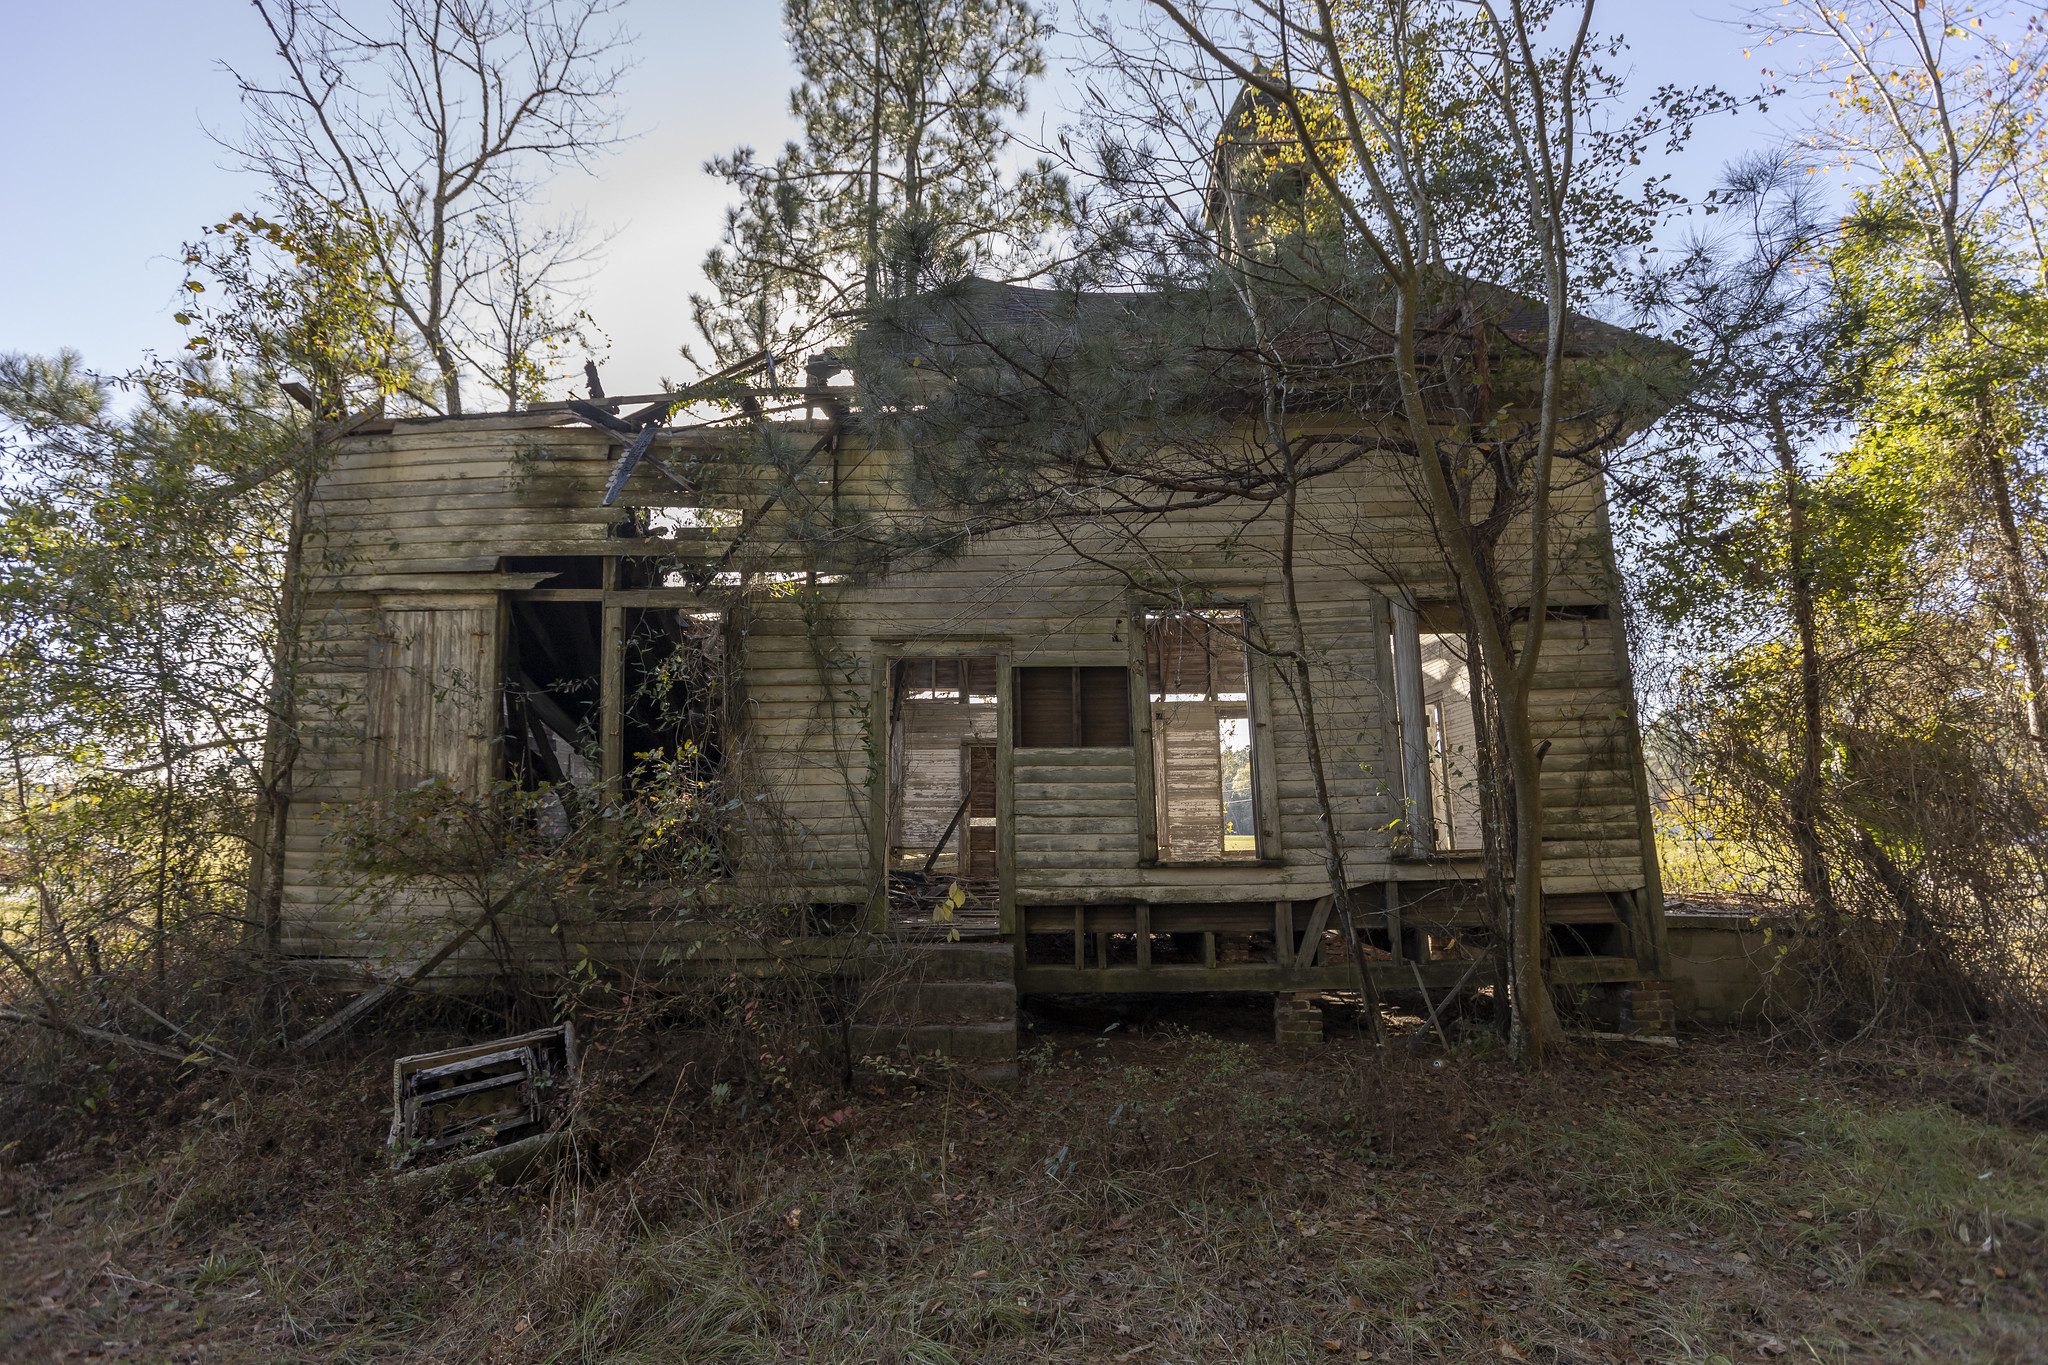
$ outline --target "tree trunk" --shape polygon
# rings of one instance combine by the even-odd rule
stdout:
[[[169,892],[172,833],[175,808],[175,783],[174,750],[170,732],[170,718],[164,689],[168,686],[168,669],[162,649],[162,635],[160,630],[155,641],[154,658],[158,696],[158,748],[162,771],[163,791],[159,815],[157,862],[154,881],[152,943],[153,974],[160,995],[167,983],[167,901]]]
[[[2007,461],[1998,438],[1988,399],[1980,395],[1977,401],[1978,439],[1984,481],[1992,502],[1998,531],[1998,557],[2003,581],[2006,617],[2020,654],[2027,681],[2026,720],[2028,735],[2037,748],[2048,752],[2048,672],[2044,672],[2043,654],[2026,564],[2026,551],[2015,513]]]
[[[1540,1065],[1555,1029],[1555,1015],[1544,980],[1542,901],[1542,799],[1539,763],[1529,707],[1535,664],[1541,653],[1550,571],[1547,464],[1554,444],[1562,338],[1562,305],[1553,289],[1553,324],[1547,354],[1543,415],[1537,450],[1529,464],[1532,475],[1527,516],[1531,534],[1529,590],[1523,603],[1530,614],[1518,657],[1510,648],[1512,617],[1470,538],[1474,525],[1438,454],[1439,438],[1423,388],[1415,338],[1420,280],[1403,280],[1398,293],[1394,366],[1404,413],[1426,490],[1426,507],[1441,531],[1440,540],[1468,613],[1467,630],[1480,643],[1476,654],[1491,679],[1508,771],[1514,785],[1514,889],[1510,975],[1514,1015],[1513,1050],[1528,1066]]]
[[[1546,937],[1543,913],[1541,844],[1545,819],[1540,777],[1541,758],[1527,719],[1529,702],[1524,692],[1515,706],[1502,708],[1512,780],[1515,821],[1513,926],[1510,983],[1515,998],[1513,1052],[1529,1066],[1541,1065],[1558,1028],[1545,974]]]
[[[1474,725],[1474,751],[1483,859],[1482,912],[1492,941],[1497,970],[1504,968],[1515,938],[1511,912],[1511,888],[1514,842],[1513,784],[1504,761],[1504,747],[1498,725],[1498,709],[1490,681],[1468,629],[1466,650],[1470,701]],[[1506,976],[1496,979],[1496,1023],[1503,1038],[1508,1038],[1511,1029]]]
[[[276,637],[273,648],[268,744],[262,798],[265,804],[259,865],[261,877],[254,915],[266,955],[280,954],[287,824],[294,793],[293,780],[299,747],[296,676],[304,600],[303,575],[304,539],[317,466],[318,440],[315,436],[313,456],[299,473],[293,496],[282,575]]]
[[[1818,643],[1804,507],[1806,489],[1784,421],[1778,397],[1768,400],[1773,440],[1785,486],[1791,611],[1800,649],[1800,737],[1797,764],[1789,800],[1790,827],[1800,866],[1801,886],[1822,926],[1827,961],[1834,966],[1839,948],[1840,925],[1829,870],[1819,836],[1819,819],[1823,717]]]
[[[1298,600],[1294,562],[1297,488],[1291,443],[1282,442],[1287,478],[1282,541],[1281,576],[1292,641],[1293,692],[1304,729],[1304,737],[1316,800],[1326,874],[1335,909],[1359,975],[1363,1007],[1377,1048],[1384,1054],[1387,1038],[1371,967],[1356,925],[1342,849],[1322,755],[1312,674],[1306,651],[1306,635]],[[1292,945],[1284,939],[1277,945],[1283,962]]]

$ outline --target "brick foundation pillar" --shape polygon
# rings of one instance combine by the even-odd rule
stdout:
[[[1304,1046],[1319,1044],[1323,1041],[1323,1017],[1317,996],[1309,994],[1295,994],[1281,993],[1274,996],[1275,1041],[1280,1044]]]
[[[1619,1026],[1622,1033],[1667,1036],[1675,1035],[1675,1012],[1670,984],[1664,981],[1645,980],[1628,984],[1621,993]]]

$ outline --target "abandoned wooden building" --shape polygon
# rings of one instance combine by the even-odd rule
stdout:
[[[389,964],[425,954],[462,908],[362,897],[335,871],[331,835],[358,802],[435,778],[469,790],[541,790],[548,819],[581,800],[627,801],[657,767],[773,813],[773,835],[727,833],[686,884],[621,886],[574,935],[580,950],[648,959],[691,937],[767,862],[796,932],[825,937],[855,929],[940,943],[930,974],[959,981],[900,1029],[902,1044],[999,1059],[1014,1052],[1017,999],[1071,993],[1266,992],[1286,1002],[1357,988],[1356,970],[1336,930],[1300,709],[1270,654],[1247,646],[1281,618],[1280,532],[1273,518],[1199,508],[1100,543],[1070,526],[1019,525],[929,554],[839,567],[829,544],[797,554],[776,489],[802,490],[845,523],[906,503],[900,452],[850,437],[825,367],[774,410],[692,428],[634,424],[612,415],[667,394],[493,416],[364,421],[340,439],[312,503],[307,691],[312,709],[288,833],[283,948],[299,957]],[[1304,500],[1294,563],[1337,832],[1382,989],[1439,991],[1467,981],[1484,924],[1467,647],[1446,572],[1392,455],[1350,462]],[[1656,983],[1666,972],[1649,809],[1598,476],[1562,492],[1584,560],[1558,577],[1536,706],[1546,743],[1544,902],[1554,980],[1637,995],[1638,1025],[1655,1028]]]

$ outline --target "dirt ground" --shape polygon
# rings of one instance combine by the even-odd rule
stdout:
[[[1322,1047],[1287,1051],[1271,1043],[1265,1004],[1197,1008],[1035,1010],[1020,1084],[993,1088],[937,1063],[895,1058],[861,1068],[853,1094],[802,1096],[769,1055],[743,1080],[713,1082],[687,1034],[601,1032],[590,1040],[578,1161],[555,1178],[510,1189],[395,1185],[383,1164],[390,1057],[454,1039],[424,1032],[355,1039],[339,1058],[273,1076],[72,1067],[69,1112],[0,1134],[0,1360],[13,1361],[1102,1361],[2048,1361],[2048,1147],[2025,1087],[1966,1045],[1829,1051],[1735,1034],[1687,1036],[1678,1047],[1578,1044],[1539,1075],[1520,1072],[1482,1036],[1445,1053],[1409,1018],[1391,1059],[1376,1059],[1341,1018]]]

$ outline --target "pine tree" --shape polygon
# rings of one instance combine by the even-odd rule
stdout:
[[[972,272],[1013,277],[1035,261],[1043,233],[1060,219],[1065,185],[1044,160],[1013,174],[1003,164],[1014,141],[1007,122],[1025,110],[1027,87],[1043,70],[1047,23],[1028,0],[785,0],[785,25],[800,74],[790,105],[804,132],[770,164],[746,146],[706,164],[706,170],[737,188],[741,201],[729,210],[723,243],[708,255],[704,268],[714,293],[692,297],[695,325],[721,364],[765,349],[785,357],[805,353],[847,331],[849,316],[874,303]]]

